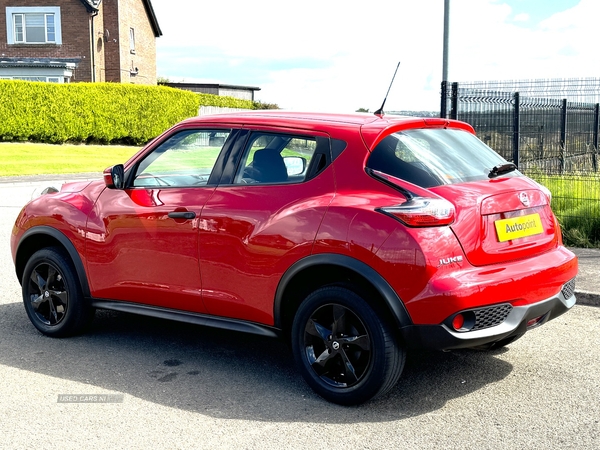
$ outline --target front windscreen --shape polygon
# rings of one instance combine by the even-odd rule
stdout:
[[[469,132],[453,129],[414,129],[391,134],[381,141],[373,151],[366,166],[423,187],[428,187],[487,179],[491,169],[495,166],[508,163],[503,158]],[[522,176],[517,170],[504,176]]]

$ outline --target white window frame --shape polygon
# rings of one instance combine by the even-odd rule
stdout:
[[[135,31],[133,27],[131,27],[130,30],[130,52],[131,54],[135,54],[136,53],[135,38]]]
[[[1,77],[3,79],[9,79],[27,81],[43,82],[54,83],[64,83],[64,78],[61,82],[61,77],[57,76],[31,75],[24,75],[22,76],[14,76],[5,78]]]
[[[6,18],[7,40],[7,44],[38,45],[62,45],[62,35],[61,22],[60,7],[6,7]],[[54,15],[55,40],[51,42],[35,43],[21,42],[17,42],[15,38],[15,21],[14,16],[20,14],[44,14],[45,16],[49,14]],[[46,18],[44,18],[44,25],[46,28]]]

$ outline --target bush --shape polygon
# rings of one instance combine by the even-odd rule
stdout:
[[[548,175],[538,171],[531,170],[525,174],[547,187],[552,193],[552,199],[551,206],[562,228],[563,238],[566,245],[578,247],[591,247],[600,248],[600,185],[596,176],[588,174]]]
[[[120,143],[138,145],[145,143],[176,123],[188,117],[196,116],[200,105],[215,106],[229,106],[252,109],[252,102],[206,94],[199,94],[163,86],[147,86],[106,83],[84,83],[62,84],[43,83],[14,80],[0,80],[0,139],[7,141],[33,141],[53,143],[76,142]]]
[[[253,109],[260,110],[276,110],[280,109],[278,105],[278,104],[273,103],[269,103],[263,102],[259,100],[252,101],[253,105]]]
[[[228,108],[254,109],[253,102],[249,100],[236,99],[232,97],[201,93],[196,93],[200,98],[200,106],[210,106]]]

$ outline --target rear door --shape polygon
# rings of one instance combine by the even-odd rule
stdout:
[[[209,313],[273,325],[273,302],[277,286],[283,274],[294,262],[310,254],[316,233],[326,210],[334,194],[334,177],[331,165],[330,142],[327,135],[318,133],[278,132],[253,130],[235,161],[231,158],[232,166],[226,169],[220,184],[203,209],[200,224],[200,261],[203,284],[203,299]]]

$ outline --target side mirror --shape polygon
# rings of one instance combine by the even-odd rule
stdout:
[[[125,185],[124,174],[124,166],[121,164],[119,164],[108,168],[104,170],[103,174],[106,187],[112,189],[124,189]]]
[[[283,158],[287,170],[288,176],[295,176],[304,173],[306,166],[306,159],[301,157],[295,156],[287,156]]]

